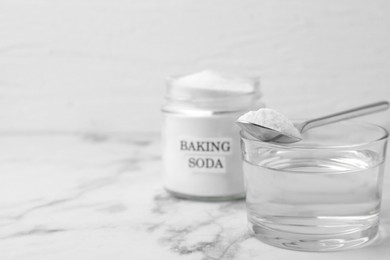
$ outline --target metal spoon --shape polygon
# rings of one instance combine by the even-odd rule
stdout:
[[[385,101],[382,101],[358,107],[351,109],[328,115],[321,117],[309,120],[294,125],[300,133],[302,133],[312,128],[321,126],[357,117],[381,111],[385,110],[389,108],[389,102]],[[237,124],[244,130],[254,137],[260,140],[265,141],[271,141],[281,143],[291,143],[300,141],[302,139],[298,137],[289,135],[280,131],[250,122],[242,121],[236,121]]]

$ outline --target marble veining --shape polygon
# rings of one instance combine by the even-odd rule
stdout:
[[[245,218],[245,210],[243,201],[224,202],[216,203],[195,202],[177,199],[164,192],[154,197],[155,203],[155,207],[151,210],[155,215],[159,215],[160,222],[156,223],[150,223],[146,226],[149,232],[159,232],[161,237],[159,240],[162,244],[167,245],[175,252],[181,255],[186,254],[191,254],[199,251],[205,259],[233,259],[235,250],[239,247],[239,242],[243,241],[249,237],[245,227],[246,223]]]
[[[388,173],[385,178],[384,196],[380,237],[371,245],[360,249],[328,254],[296,252],[277,248],[259,242],[248,233],[246,223],[245,204],[243,200],[209,203],[177,199],[168,194],[162,187],[161,170],[161,143],[158,135],[134,134],[77,134],[58,133],[24,134],[0,134],[0,175],[0,260],[29,259],[194,259],[202,260],[231,259],[301,259],[305,257],[316,259],[369,259],[387,259],[390,255],[390,220],[389,195],[385,188],[390,185]]]

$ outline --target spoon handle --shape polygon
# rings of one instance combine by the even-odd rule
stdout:
[[[389,108],[389,102],[385,101],[382,101],[370,104],[343,111],[325,116],[306,121],[306,122],[302,123],[300,131],[303,132],[309,129],[320,126],[325,125],[332,123],[357,117],[385,110]]]

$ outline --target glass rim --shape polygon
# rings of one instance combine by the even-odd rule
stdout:
[[[345,121],[345,122],[357,124],[361,126],[366,126],[373,127],[382,131],[383,132],[379,138],[373,138],[373,140],[364,142],[359,142],[352,144],[329,145],[325,145],[317,144],[318,145],[310,144],[303,144],[300,142],[290,143],[286,143],[282,144],[274,142],[267,142],[256,139],[249,134],[243,130],[240,130],[240,138],[244,140],[259,144],[266,147],[284,149],[299,149],[306,150],[304,149],[310,150],[331,149],[335,149],[350,148],[363,146],[373,144],[387,139],[389,135],[389,131],[384,127],[377,124],[366,122],[351,120]]]

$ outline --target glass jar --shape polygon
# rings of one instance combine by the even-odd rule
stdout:
[[[175,196],[188,199],[214,201],[244,198],[245,194],[242,170],[242,162],[240,148],[239,130],[235,122],[238,117],[249,110],[256,110],[264,106],[260,99],[259,78],[245,78],[247,84],[245,88],[233,90],[222,89],[188,88],[179,82],[180,77],[168,78],[165,103],[162,108],[163,116],[162,136],[163,154],[163,179],[165,189]]]

